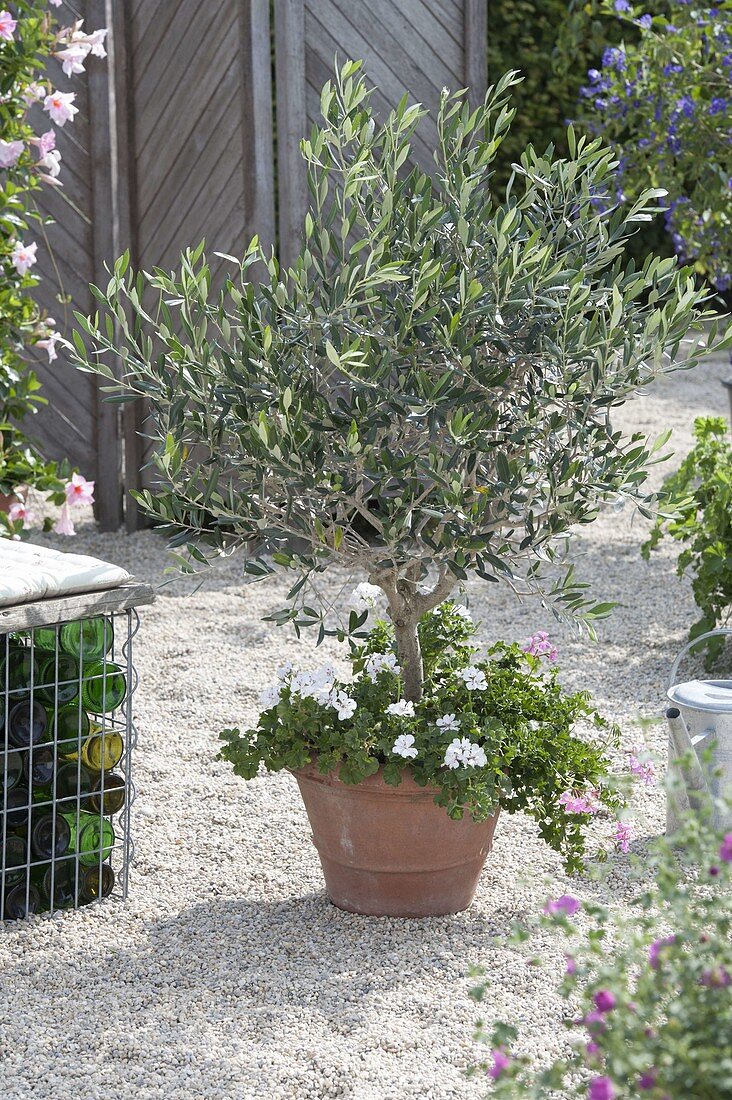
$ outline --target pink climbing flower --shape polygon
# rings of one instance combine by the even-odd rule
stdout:
[[[22,141],[18,140],[7,142],[0,139],[0,168],[8,168],[14,166],[19,159],[24,149],[24,145]]]
[[[628,853],[630,842],[633,838],[633,827],[626,823],[619,821],[616,824],[614,837],[616,848],[623,853]]]
[[[56,135],[55,130],[51,129],[38,136],[30,139],[31,143],[37,146],[39,158],[43,158],[48,153],[55,149],[56,145]]]
[[[492,1063],[488,1070],[488,1074],[493,1080],[497,1080],[505,1071],[510,1066],[512,1059],[506,1052],[504,1048],[500,1047],[491,1051]]]
[[[34,514],[21,499],[11,504],[8,510],[8,517],[11,522],[21,521],[24,523],[34,522],[35,516]]]
[[[89,47],[83,44],[72,44],[56,52],[55,56],[62,62],[62,68],[65,74],[70,77],[85,72],[84,63],[89,53]]]
[[[37,243],[33,242],[27,245],[20,241],[17,241],[11,254],[11,261],[15,267],[19,275],[25,276],[29,270],[36,262]]]
[[[566,812],[570,814],[580,814],[582,813],[593,814],[597,813],[600,808],[597,798],[597,793],[592,791],[585,795],[577,795],[570,791],[562,793],[559,797],[558,802],[564,807]]]
[[[590,1083],[588,1091],[588,1100],[614,1100],[616,1093],[613,1083],[610,1078],[606,1076],[594,1078]]]
[[[537,631],[527,639],[523,647],[523,652],[536,656],[546,656],[549,660],[553,662],[557,660],[558,652],[557,648],[549,641],[547,632],[543,631]]]
[[[56,90],[45,97],[43,109],[48,113],[51,118],[58,126],[62,127],[67,121],[71,121],[78,112],[78,108],[73,105],[75,98],[75,93],[66,93]]]
[[[732,862],[732,832],[730,832],[725,834],[719,851],[719,855],[721,860],[728,863]]]
[[[76,532],[73,522],[71,518],[68,505],[64,504],[60,510],[59,516],[53,527],[53,531],[58,534],[66,536],[74,536]]]
[[[86,480],[82,475],[75,473],[65,487],[66,501],[68,505],[87,505],[94,503],[94,492],[95,482]]]
[[[563,895],[554,900],[548,899],[543,911],[546,915],[553,916],[565,915],[570,917],[576,914],[581,908],[581,902],[577,899],[570,895]]]
[[[46,338],[40,339],[35,342],[35,346],[47,352],[49,363],[57,359],[56,345],[61,339],[60,333],[52,332]]]
[[[8,10],[4,9],[0,11],[0,39],[7,41],[12,41],[17,22]]]
[[[61,5],[62,1],[63,0],[49,0],[49,3],[57,7]]]

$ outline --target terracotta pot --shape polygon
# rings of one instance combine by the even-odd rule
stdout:
[[[323,776],[313,764],[294,772],[306,807],[330,899],[336,906],[347,911],[376,916],[419,917],[449,914],[467,909],[474,896],[479,876],[491,847],[498,814],[483,822],[476,823],[467,815],[459,821],[451,820],[443,808],[434,804],[435,788],[421,788],[406,774],[398,788],[386,785],[380,772],[356,785],[343,784],[333,772]]]

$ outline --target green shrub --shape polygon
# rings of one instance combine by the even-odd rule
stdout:
[[[728,623],[732,612],[732,450],[726,421],[719,417],[700,417],[695,420],[694,434],[697,442],[678,470],[664,480],[664,491],[668,499],[667,515],[658,520],[641,551],[646,560],[666,534],[683,545],[677,564],[678,576],[691,575],[695,601],[702,614],[689,631],[690,641],[705,632]],[[706,642],[710,665],[723,648],[723,637],[717,637]]]

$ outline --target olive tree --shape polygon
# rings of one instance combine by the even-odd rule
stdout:
[[[104,375],[120,400],[147,399],[159,484],[138,496],[143,507],[201,562],[207,560],[201,545],[250,547],[244,568],[257,577],[283,567],[299,574],[276,621],[320,624],[320,639],[328,629],[324,608],[306,596],[317,574],[336,562],[361,571],[387,595],[408,699],[419,700],[423,680],[417,621],[470,575],[510,583],[519,593],[535,593],[557,612],[587,620],[607,612],[608,604],[592,604],[569,568],[550,568],[577,525],[591,522],[605,504],[626,497],[648,510],[643,483],[660,443],[622,435],[612,424],[612,411],[676,361],[682,341],[707,315],[692,277],[671,259],[649,258],[640,270],[622,260],[626,238],[655,212],[660,191],[647,192],[630,207],[608,209],[602,200],[616,163],[601,142],[569,135],[569,158],[527,148],[502,194],[491,188],[492,163],[513,118],[508,94],[517,77],[509,72],[473,110],[463,92],[441,94],[433,172],[409,169],[411,137],[426,113],[405,99],[379,124],[358,62],[348,62],[322,90],[322,122],[302,144],[311,195],[301,254],[286,271],[253,240],[221,291],[214,293],[202,246],[184,253],[179,272],[131,273],[126,255],[116,263],[106,290],[94,289],[102,312],[79,321],[75,344],[78,366]],[[707,344],[719,348],[732,342],[712,321]],[[701,340],[686,353],[689,367],[708,349]],[[364,619],[352,614],[347,629],[356,630]]]

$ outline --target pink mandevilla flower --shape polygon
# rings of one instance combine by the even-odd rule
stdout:
[[[572,792],[564,792],[560,795],[558,800],[560,804],[564,806],[566,812],[572,814],[580,814],[582,813],[593,814],[597,813],[600,808],[596,798],[596,793],[593,791],[586,795],[577,795]]]
[[[10,12],[6,10],[0,10],[0,39],[7,41],[13,41],[13,33],[17,25],[17,21],[12,16]]]
[[[68,505],[64,504],[60,510],[59,516],[53,527],[55,533],[66,536],[72,536],[76,534],[74,524],[71,518]]]
[[[725,834],[719,851],[719,855],[721,860],[728,863],[732,862],[732,832]]]
[[[56,345],[61,339],[60,334],[53,332],[47,337],[36,341],[34,346],[46,351],[48,355],[49,363],[57,359]]]
[[[565,915],[570,917],[576,914],[581,908],[581,902],[577,899],[570,895],[563,895],[554,900],[548,899],[544,909],[544,914],[551,916]]]
[[[49,0],[49,1],[52,5],[57,7],[61,5],[62,1],[63,0]]]
[[[497,1080],[511,1064],[512,1059],[503,1048],[499,1047],[491,1051],[492,1063],[488,1070],[488,1074],[493,1080]]]
[[[8,142],[0,139],[0,168],[8,168],[15,165],[23,151],[24,146],[22,141],[17,140]]]
[[[67,121],[71,121],[78,112],[78,108],[73,105],[75,98],[75,93],[66,93],[56,90],[45,97],[43,109],[48,113],[51,118],[58,126],[63,127]]]
[[[556,661],[558,654],[557,648],[549,641],[547,632],[543,631],[538,631],[528,638],[523,647],[523,652],[536,656],[546,656],[551,662]]]
[[[11,256],[11,260],[17,271],[22,276],[26,275],[29,269],[36,263],[36,258],[37,244],[33,242],[27,245],[19,241],[15,244]]]
[[[65,487],[66,500],[68,505],[82,505],[94,503],[94,492],[95,482],[86,480],[82,475],[75,473]]]
[[[35,518],[34,513],[29,509],[23,501],[17,501],[10,505],[8,512],[8,517],[11,522],[21,521],[25,523],[33,522]]]
[[[625,822],[617,821],[614,838],[617,849],[626,854],[629,850],[630,841],[633,839],[633,827]]]
[[[590,1083],[588,1091],[588,1100],[614,1100],[616,1093],[612,1080],[606,1076],[594,1078]]]

